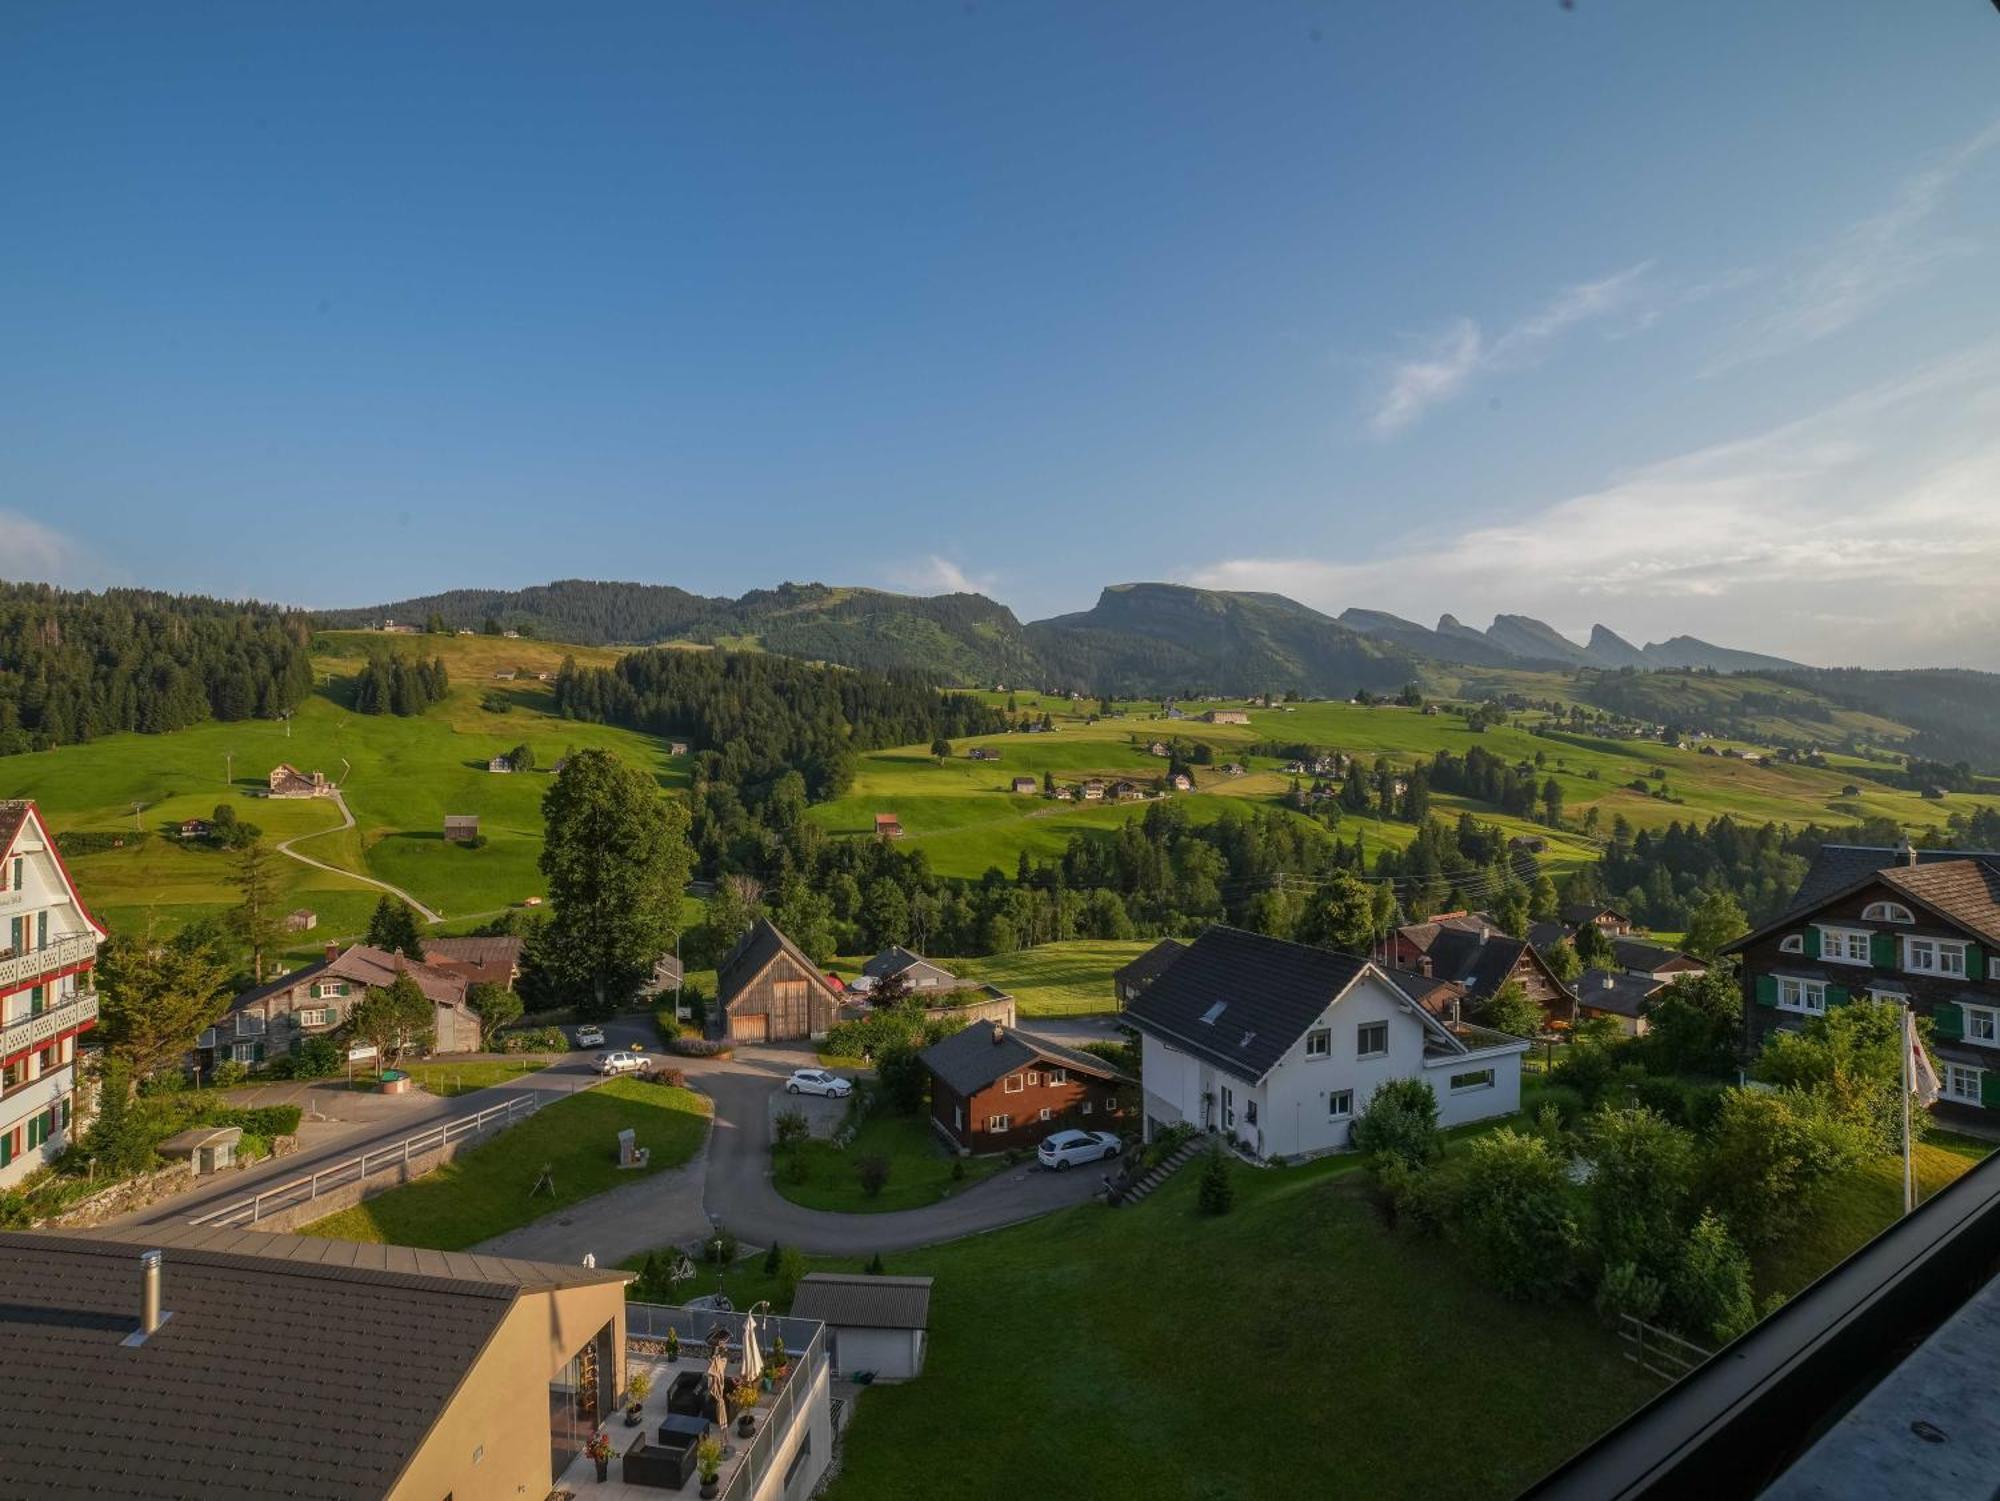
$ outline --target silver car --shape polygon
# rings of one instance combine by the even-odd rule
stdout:
[[[816,1068],[802,1068],[795,1071],[786,1081],[785,1088],[788,1093],[820,1095],[835,1098],[844,1098],[852,1092],[852,1085],[849,1080],[825,1070]]]

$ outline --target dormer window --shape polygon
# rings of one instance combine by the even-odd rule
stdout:
[[[1227,1001],[1216,1001],[1203,1014],[1200,1019],[1202,1023],[1212,1025],[1216,1023],[1226,1008]]]
[[[1910,909],[1899,903],[1884,901],[1869,903],[1862,914],[1863,920],[1907,924],[1914,923],[1914,916]]]

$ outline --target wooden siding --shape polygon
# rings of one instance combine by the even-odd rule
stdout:
[[[789,954],[781,951],[731,998],[727,1006],[728,1034],[732,1040],[747,1042],[798,1040],[825,1035],[836,1019],[837,1003],[817,970],[802,965]]]
[[[932,1120],[939,1130],[973,1155],[1036,1147],[1042,1139],[1060,1129],[1117,1130],[1122,1125],[1117,1084],[1068,1069],[1064,1084],[1052,1085],[1046,1082],[1053,1065],[1039,1060],[1009,1076],[1022,1081],[1019,1090],[1007,1091],[1004,1078],[968,1097],[961,1097],[936,1077],[932,1078]],[[989,1117],[1008,1116],[1007,1130],[988,1130]],[[1043,1110],[1050,1112],[1047,1120],[1040,1118]],[[1038,1082],[1027,1082],[1031,1073]]]

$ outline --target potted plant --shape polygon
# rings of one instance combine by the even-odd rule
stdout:
[[[711,1435],[701,1439],[696,1449],[697,1466],[701,1481],[700,1495],[706,1501],[712,1501],[718,1494],[717,1478],[722,1456],[722,1445],[718,1439]]]
[[[650,1372],[641,1369],[631,1375],[628,1382],[628,1404],[626,1416],[626,1427],[639,1427],[644,1402],[650,1394],[653,1384]]]
[[[601,1483],[607,1480],[609,1463],[613,1453],[613,1448],[607,1433],[600,1428],[593,1433],[586,1446],[586,1453],[595,1466],[597,1480]]]
[[[665,1338],[666,1360],[671,1364],[677,1363],[680,1343],[680,1339],[677,1329],[670,1328],[667,1332]]]
[[[737,1430],[738,1436],[749,1437],[754,1433],[755,1417],[752,1411],[759,1401],[760,1391],[758,1384],[753,1381],[740,1381],[730,1391],[731,1406],[738,1410]]]

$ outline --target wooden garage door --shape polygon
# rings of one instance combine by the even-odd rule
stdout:
[[[740,1042],[763,1042],[768,1040],[768,1017],[762,1013],[734,1016],[730,1020],[730,1033],[732,1040]]]

